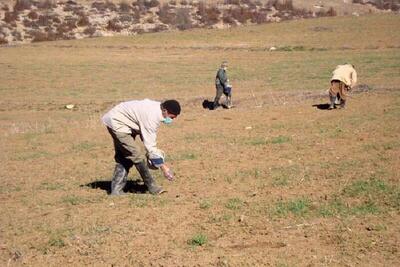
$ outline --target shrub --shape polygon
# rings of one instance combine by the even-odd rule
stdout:
[[[31,20],[35,20],[38,19],[39,16],[37,12],[32,10],[32,11],[29,12],[28,16]]]
[[[236,22],[232,17],[230,12],[228,11],[229,12],[224,12],[222,18],[223,23],[226,24],[235,25],[236,23]]]
[[[231,16],[241,23],[246,23],[247,21],[247,20],[251,19],[252,15],[252,12],[246,8],[242,7],[238,7],[238,8],[231,9]]]
[[[7,23],[11,23],[16,21],[19,20],[18,13],[18,12],[13,11],[15,12],[6,11],[8,12],[5,12],[4,18],[3,20]]]
[[[119,20],[116,18],[109,20],[108,24],[106,28],[111,31],[119,32],[123,29],[122,25],[121,25]]]
[[[0,45],[8,44],[8,42],[5,38],[1,37],[0,38]]]
[[[48,41],[48,37],[47,33],[45,33],[41,31],[37,30],[32,30],[34,31],[30,31],[29,33],[32,37],[32,42],[39,42]]]
[[[137,0],[136,2],[132,3],[132,6],[136,7],[136,9],[142,13],[145,13],[147,10],[147,8],[145,4],[145,0]]]
[[[86,26],[90,25],[89,17],[85,14],[84,14],[81,16],[80,17],[77,22],[77,26],[82,27],[82,26]]]
[[[76,25],[78,20],[74,18],[69,18],[62,23],[57,26],[56,30],[57,38],[60,39],[71,39],[66,35],[69,33],[78,26]]]
[[[91,36],[93,36],[96,31],[96,28],[92,26],[88,26],[83,32],[85,34]]]
[[[111,11],[117,11],[117,9],[116,5],[108,0],[105,2],[97,2],[97,1],[93,3],[92,4],[91,6],[99,11],[106,11],[107,9]]]
[[[191,18],[190,13],[190,9],[188,8],[181,8],[177,10],[176,19],[176,24],[178,29],[183,30],[189,29],[193,27]]]
[[[49,9],[53,8],[57,6],[56,2],[53,0],[45,0],[41,1],[37,3],[37,7],[40,9]]]
[[[127,2],[123,1],[119,4],[119,8],[121,12],[129,12],[132,8]]]
[[[225,0],[224,3],[224,4],[229,5],[240,5],[240,0]]]
[[[157,0],[147,0],[149,1],[145,1],[144,3],[147,8],[151,8],[156,7],[160,5],[160,2]]]
[[[83,6],[78,5],[74,4],[75,5],[70,4],[66,4],[63,9],[63,11],[67,12],[71,12],[75,14],[79,14],[78,15],[83,12],[82,9],[83,11]],[[105,9],[104,10],[105,12]]]
[[[207,25],[211,25],[215,24],[219,21],[219,17],[221,12],[219,10],[216,6],[213,6],[207,7],[204,2],[200,2],[199,4],[198,11],[199,12],[197,12],[200,17],[200,22],[205,24]]]
[[[16,41],[22,41],[22,36],[21,32],[20,32],[16,30],[15,29],[12,33],[12,35]]]
[[[119,20],[122,22],[132,22],[134,20],[131,14],[123,14],[119,16]]]
[[[165,24],[174,25],[175,25],[176,19],[176,14],[172,12],[170,6],[167,4],[163,4],[160,8],[159,13],[158,11],[159,20]]]
[[[50,16],[46,15],[39,15],[38,21],[38,25],[41,26],[49,26],[51,24],[50,21],[51,20]]]
[[[274,5],[277,10],[282,11],[287,11],[294,10],[293,3],[293,1],[291,0],[283,0],[282,2],[278,0],[277,2],[276,0]]]
[[[170,28],[166,25],[162,24],[157,24],[153,30],[153,32],[160,32],[168,30]],[[140,33],[139,31],[138,33]]]
[[[20,11],[27,10],[31,9],[32,3],[32,1],[30,0],[17,0],[15,5],[14,6],[14,10],[16,11]]]
[[[61,23],[61,22],[60,18],[56,17],[53,17],[52,19],[53,23],[57,24]]]
[[[4,11],[10,11],[9,6],[6,4],[4,4],[4,7],[3,5],[1,9]]]
[[[335,16],[337,15],[335,10],[331,7],[326,11],[320,11],[316,13],[316,16],[319,17],[324,17]]]
[[[252,23],[263,24],[261,23],[266,23],[267,21],[267,13],[263,11],[255,11],[252,16],[251,21]]]

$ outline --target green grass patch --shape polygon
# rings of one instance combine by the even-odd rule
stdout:
[[[307,49],[303,46],[280,46],[282,47],[277,47],[275,51],[291,52],[294,51],[304,51]]]
[[[208,241],[208,240],[207,236],[201,233],[194,235],[193,237],[188,240],[188,244],[192,246],[201,246],[205,245]]]
[[[199,205],[200,208],[203,209],[209,209],[212,205],[211,201],[207,200],[202,200]]]
[[[76,152],[82,151],[86,151],[91,149],[95,147],[96,145],[97,144],[87,141],[83,141],[85,142],[82,142],[78,144],[72,146],[72,150]]]
[[[300,199],[296,199],[288,201],[280,201],[275,204],[274,212],[277,216],[281,217],[285,217],[291,214],[292,215],[300,217],[305,217],[310,211],[311,207],[311,203],[308,199],[302,198]]]
[[[379,206],[374,202],[370,200],[366,202],[359,205],[354,206],[349,209],[349,213],[353,215],[358,215],[377,214],[381,212],[381,210]]]
[[[30,151],[28,152],[18,153],[18,154],[13,156],[12,158],[13,160],[22,161],[37,159],[42,158],[48,158],[52,156],[52,154],[46,151]]]
[[[64,203],[70,205],[77,205],[81,204],[86,203],[86,200],[83,198],[78,196],[72,195],[66,195],[68,196],[64,196],[61,200],[63,204]]]
[[[355,181],[343,189],[343,193],[345,196],[354,197],[366,195],[383,193],[390,194],[391,189],[384,181],[379,179],[372,178],[368,180],[361,180]]]
[[[249,145],[255,146],[266,145],[267,143],[267,142],[266,138],[256,138],[246,141],[246,144]]]
[[[57,190],[64,190],[64,185],[59,183],[54,183],[44,182],[40,184],[39,189],[42,190],[46,190],[50,191]]]
[[[281,144],[291,142],[291,138],[287,136],[280,136],[282,135],[276,137],[270,138],[272,139],[268,141],[272,144]]]
[[[347,215],[348,213],[348,208],[341,200],[335,199],[334,200],[320,206],[317,210],[320,216],[325,217],[331,217],[339,215]]]
[[[238,198],[232,198],[230,199],[229,199],[225,205],[225,207],[231,210],[239,210],[244,206],[244,202]]]
[[[65,246],[66,246],[64,239],[62,237],[57,235],[52,235],[54,236],[51,236],[48,242],[48,245],[51,247],[61,248]]]

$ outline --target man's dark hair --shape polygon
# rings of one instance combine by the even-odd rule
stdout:
[[[175,100],[167,100],[162,103],[162,108],[167,110],[170,113],[177,116],[178,115],[180,114],[181,110],[181,108],[179,102]]]

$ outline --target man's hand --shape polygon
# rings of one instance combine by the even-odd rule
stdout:
[[[165,164],[164,164],[159,168],[163,171],[164,177],[170,181],[174,180],[174,176],[172,170]]]

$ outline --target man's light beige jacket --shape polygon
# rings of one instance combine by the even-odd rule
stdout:
[[[331,79],[331,81],[334,80],[338,80],[343,82],[346,86],[353,87],[357,82],[357,75],[356,71],[351,64],[347,64],[343,65],[338,65],[334,71],[333,70],[333,75]]]

